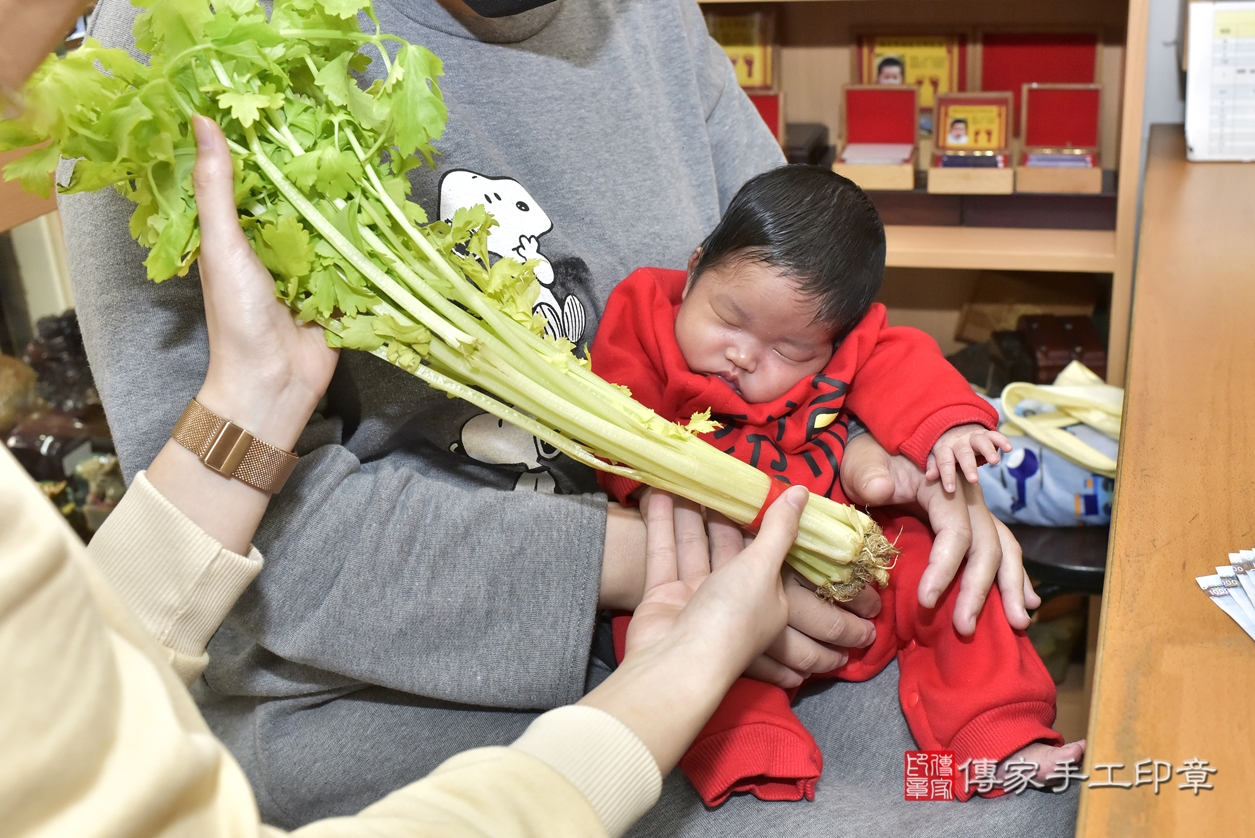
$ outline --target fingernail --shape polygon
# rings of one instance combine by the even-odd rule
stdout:
[[[210,126],[211,122],[207,117],[196,115],[192,119],[193,128],[198,148],[204,148],[213,141],[213,135]]]
[[[787,502],[799,511],[803,511],[809,499],[809,492],[804,486],[795,486],[786,491],[784,496]]]

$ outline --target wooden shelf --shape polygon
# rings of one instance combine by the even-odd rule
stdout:
[[[887,265],[891,267],[1053,271],[1111,273],[1115,270],[1116,233],[1112,231],[910,226],[888,225],[886,229],[887,247]]]

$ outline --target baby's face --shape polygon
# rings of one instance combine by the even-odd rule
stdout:
[[[797,290],[795,283],[776,270],[759,262],[737,262],[708,269],[686,291],[675,325],[677,341],[688,367],[696,373],[720,378],[749,403],[769,402],[785,394],[794,384],[823,370],[833,355],[833,330],[813,323],[817,308]]]

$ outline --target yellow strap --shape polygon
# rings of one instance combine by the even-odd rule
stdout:
[[[1116,461],[1103,454],[1064,429],[1079,422],[1085,424],[1118,441],[1122,414],[1123,390],[1105,384],[1091,371],[1075,360],[1057,377],[1055,385],[1038,385],[1022,382],[1011,383],[1003,390],[1001,400],[1008,424],[1084,468],[1107,477],[1115,477]],[[1026,398],[1053,405],[1057,410],[1032,416],[1018,416],[1013,408]]]

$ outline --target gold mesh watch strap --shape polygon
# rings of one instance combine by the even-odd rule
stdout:
[[[172,438],[193,453],[210,469],[228,478],[233,477],[261,491],[273,494],[280,490],[298,461],[297,455],[276,448],[254,437],[251,433],[208,410],[193,398],[172,430]]]

